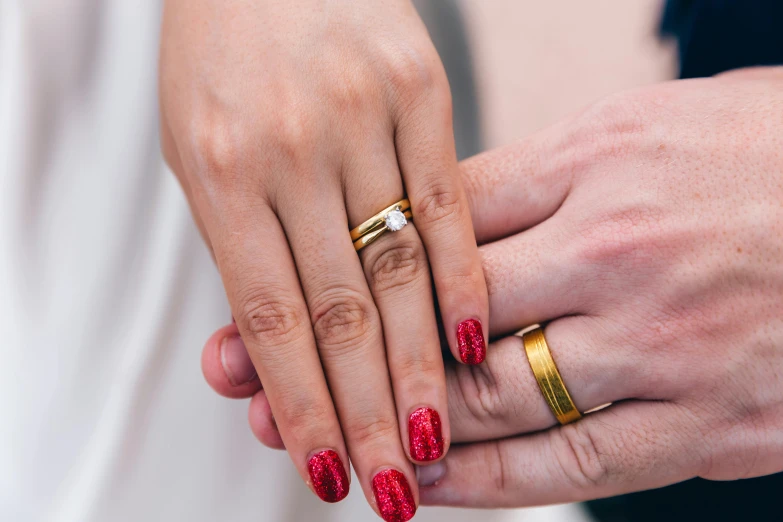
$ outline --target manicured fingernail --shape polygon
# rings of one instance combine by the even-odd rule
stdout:
[[[480,364],[484,361],[486,354],[486,345],[481,322],[475,319],[469,319],[459,324],[457,330],[457,342],[461,359],[465,364],[474,365]]]
[[[410,487],[404,474],[394,469],[387,469],[376,474],[372,480],[372,487],[375,499],[382,517],[387,522],[404,522],[410,520],[416,512],[416,507]]]
[[[239,335],[233,335],[224,338],[221,344],[220,353],[221,364],[228,379],[233,386],[238,386],[249,382],[256,378],[256,371],[250,359],[243,341]]]
[[[332,450],[326,450],[315,454],[310,459],[308,463],[308,469],[313,487],[316,493],[323,501],[331,503],[338,502],[347,496],[349,489],[349,482],[345,468],[338,454]]]
[[[416,469],[417,481],[420,486],[424,487],[436,485],[443,477],[446,471],[446,466],[442,461],[434,464],[426,466],[417,466]]]
[[[438,412],[431,408],[424,407],[416,409],[410,416],[408,426],[410,449],[410,455],[413,460],[421,462],[425,462],[436,460],[442,456],[444,451],[444,440],[442,434],[441,422]]]

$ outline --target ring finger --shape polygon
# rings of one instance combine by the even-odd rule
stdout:
[[[443,360],[440,347],[427,254],[416,230],[415,219],[396,232],[387,232],[359,251],[365,275],[381,315],[389,370],[391,374],[402,438],[411,460],[421,463],[433,462],[441,458],[447,450],[449,442],[449,426]],[[403,198],[403,183],[396,165],[396,153],[388,139],[389,146],[378,149],[354,165],[355,171],[346,173],[347,179],[357,179],[368,172],[378,174],[371,184],[349,185],[345,191],[351,225],[355,227],[391,204]],[[358,192],[372,186],[372,194],[361,198]]]
[[[494,343],[484,368],[468,368],[454,364],[446,368],[453,441],[460,443],[494,439],[546,429],[558,423],[539,386],[528,359],[521,336],[511,336]],[[653,364],[653,355],[641,352],[612,334],[612,329],[600,318],[574,316],[554,320],[544,328],[546,344],[577,410],[583,413],[608,404],[627,399],[663,400],[669,398],[662,383],[664,376],[656,374],[656,368],[666,368],[665,364]],[[649,390],[656,390],[651,396]]]

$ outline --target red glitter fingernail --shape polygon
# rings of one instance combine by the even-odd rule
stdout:
[[[486,354],[486,346],[481,323],[475,319],[469,319],[459,324],[457,330],[457,342],[461,359],[465,364],[474,365],[480,364],[484,361]]]
[[[441,457],[444,451],[444,440],[442,434],[441,422],[438,412],[431,408],[423,407],[415,410],[410,416],[408,425],[410,449],[410,455],[413,460],[420,462],[426,462],[435,460]]]
[[[412,493],[405,475],[395,469],[388,469],[378,473],[373,477],[372,486],[376,502],[382,517],[386,522],[404,522],[410,520],[416,512],[416,507]]]
[[[314,490],[321,499],[326,502],[333,503],[340,501],[347,496],[349,489],[349,483],[345,468],[338,454],[332,450],[326,450],[313,455],[308,462],[308,468]]]

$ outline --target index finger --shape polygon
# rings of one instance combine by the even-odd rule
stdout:
[[[248,352],[262,382],[267,386],[266,393],[285,445],[302,478],[323,501],[336,502],[347,496],[349,485],[347,452],[339,423],[316,348],[307,308],[284,232],[272,209],[264,203],[232,194],[231,203],[225,207],[222,215],[207,222],[223,225],[210,232],[218,264],[237,325]]]

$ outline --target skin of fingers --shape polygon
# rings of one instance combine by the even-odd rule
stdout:
[[[383,320],[388,364],[393,384],[402,439],[411,461],[430,462],[441,459],[449,449],[450,431],[443,359],[441,353],[426,255],[414,225],[410,224],[397,232],[387,234],[362,250],[362,257],[366,275]]]
[[[285,450],[285,445],[279,432],[268,400],[264,391],[259,389],[252,397],[248,409],[248,421],[252,432],[261,443],[272,449]]]
[[[455,447],[444,462],[443,474],[434,485],[420,488],[423,504],[474,507],[506,507],[529,506],[588,500],[653,488],[694,477],[704,472],[708,464],[700,445],[703,433],[694,424],[687,409],[671,402],[630,401],[592,414],[574,423],[531,435]]]
[[[468,202],[461,183],[454,144],[451,99],[447,79],[435,54],[430,70],[435,71],[428,80],[428,88],[418,90],[417,98],[405,104],[406,111],[394,115],[396,122],[395,141],[398,159],[418,231],[427,250],[446,336],[455,358],[467,364],[479,364],[485,359],[486,341],[483,330],[488,327],[488,310],[487,291],[472,225]]]
[[[338,454],[347,475],[349,460],[338,420],[316,348],[308,313],[285,236],[277,218],[269,207],[262,203],[254,202],[251,196],[221,192],[230,199],[219,206],[225,214],[211,216],[205,222],[213,242],[220,271],[237,326],[261,381],[267,384],[266,394],[275,416],[280,434],[297,469],[305,482],[312,485],[315,478],[310,476],[308,465],[312,458],[323,451],[332,450]],[[349,478],[345,478],[340,497],[345,495]]]
[[[350,238],[347,217],[334,210],[343,206],[343,196],[339,185],[324,183],[313,186],[304,183],[287,189],[297,192],[308,205],[304,206],[293,200],[279,201],[278,210],[297,264],[300,279],[310,311],[310,317],[319,352],[352,461],[369,502],[373,503],[372,480],[378,470],[390,468],[411,472],[399,434],[395,404],[384,345],[384,335],[380,317],[363,272],[361,263]],[[441,362],[441,391],[445,389]],[[324,216],[332,216],[328,223],[323,221]]]
[[[475,369],[451,363],[447,368],[447,381],[453,442],[462,443],[495,439],[542,430],[556,425],[557,421],[545,400],[530,366],[521,337],[511,336],[495,342],[485,364]],[[674,364],[668,364],[652,355],[643,358],[637,350],[621,344],[618,338],[610,336],[601,319],[582,316],[559,318],[544,327],[547,343],[558,370],[578,410],[584,412],[606,404],[634,398],[662,400],[672,397],[666,382],[666,374],[677,369]]]
[[[571,142],[570,122],[563,122],[514,143],[485,152],[459,162],[460,177],[467,197],[475,235],[480,245],[516,234],[543,222],[553,216],[567,198],[574,176],[580,172],[581,166],[570,161],[574,152],[566,145]]]
[[[365,278],[368,283],[382,320],[388,367],[391,375],[401,435],[405,448],[413,461],[432,461],[441,458],[448,449],[449,428],[444,369],[432,292],[427,254],[418,235],[415,219],[398,231],[386,233],[377,240],[360,251]],[[398,169],[391,127],[363,133],[372,139],[365,138],[347,168],[345,175],[346,202],[351,226],[357,226],[378,211],[403,198],[403,182]],[[367,173],[372,173],[371,179],[366,179]]]

